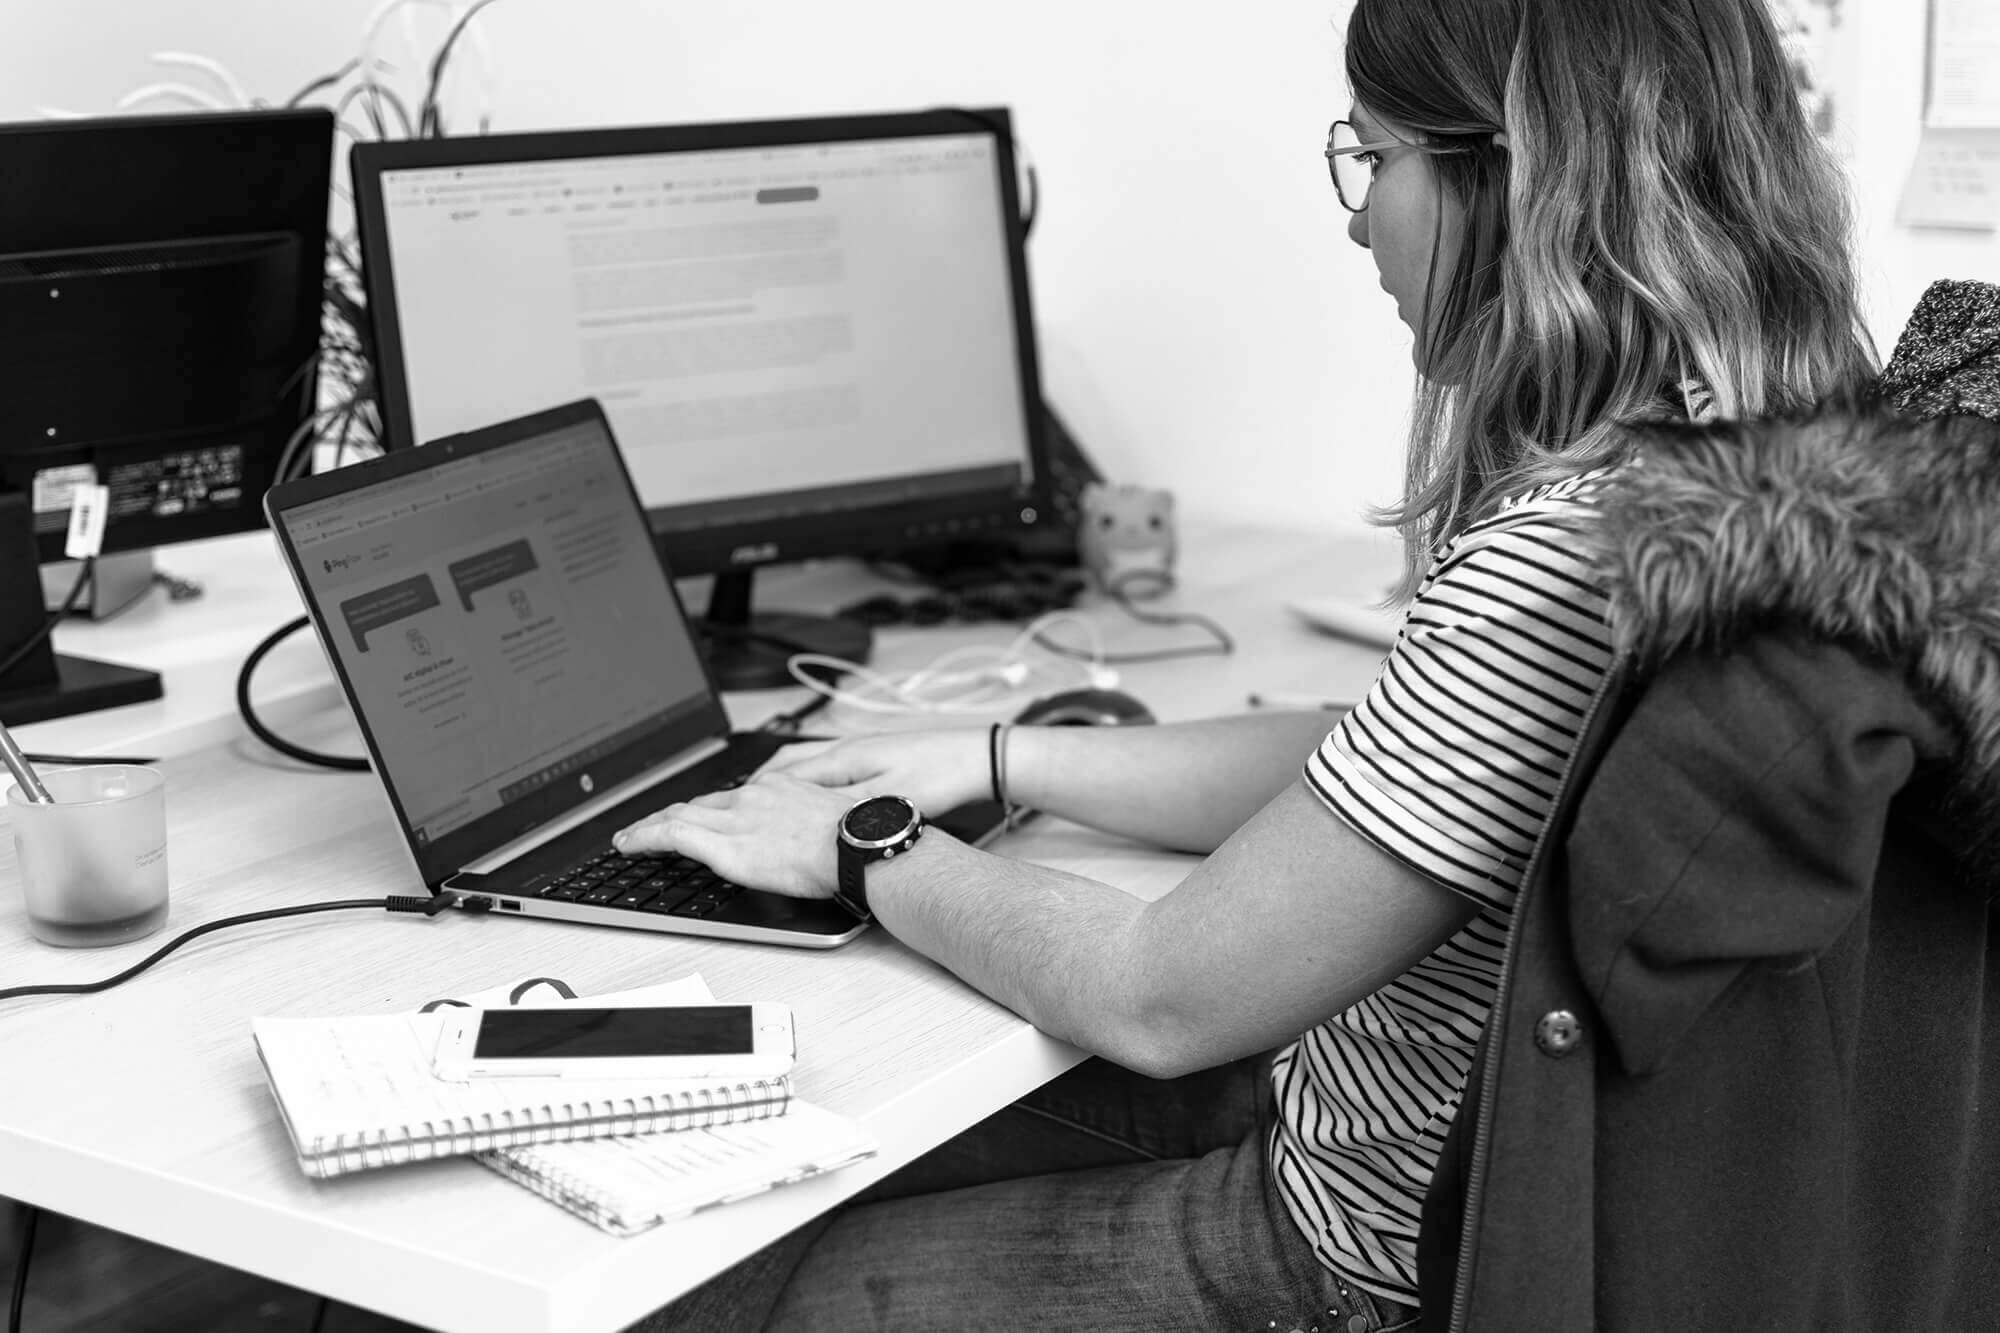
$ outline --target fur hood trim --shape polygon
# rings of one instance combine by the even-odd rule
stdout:
[[[1587,537],[1610,590],[1612,627],[1618,646],[1642,677],[1681,652],[1720,653],[1758,633],[1794,632],[1834,641],[1901,669],[1914,690],[1960,738],[1953,786],[1976,810],[2000,810],[2000,426],[1969,414],[1919,421],[1864,409],[1822,413],[1806,419],[1638,428],[1635,461],[1605,479],[1603,522]]]

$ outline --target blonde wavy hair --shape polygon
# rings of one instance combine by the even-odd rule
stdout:
[[[1419,376],[1402,501],[1375,514],[1405,535],[1404,596],[1412,593],[1441,545],[1523,489],[1617,460],[1628,446],[1621,424],[1675,413],[1677,385],[1700,385],[1717,416],[1739,419],[1798,409],[1869,383],[1877,365],[1859,310],[1850,251],[1851,214],[1842,172],[1806,122],[1795,75],[1762,0],[1358,0],[1347,29],[1346,70],[1356,103],[1415,132],[1460,227],[1453,253],[1435,253],[1419,333]]]

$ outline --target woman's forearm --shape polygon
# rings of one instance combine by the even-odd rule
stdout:
[[[1015,803],[1121,835],[1183,851],[1211,852],[1297,777],[1305,759],[1339,720],[1339,713],[1273,711],[1155,726],[1119,727],[1016,727],[1009,731],[1006,759],[1008,796]]]

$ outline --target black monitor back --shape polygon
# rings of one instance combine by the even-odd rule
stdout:
[[[112,491],[105,550],[135,549],[262,526],[261,501],[285,444],[314,410],[332,153],[332,114],[322,108],[86,119],[0,126],[0,363],[9,366],[9,392],[0,396],[0,487],[30,495],[40,558],[62,555],[67,483],[89,469]]]

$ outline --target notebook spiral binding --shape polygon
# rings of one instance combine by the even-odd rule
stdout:
[[[548,1200],[578,1213],[593,1224],[619,1235],[633,1235],[638,1229],[627,1223],[581,1177],[543,1163],[531,1167],[505,1154],[481,1154],[479,1160],[496,1172]]]
[[[389,1130],[314,1138],[301,1163],[311,1175],[324,1178],[345,1172],[529,1144],[709,1127],[782,1115],[793,1097],[789,1076],[697,1088],[681,1092],[641,1095],[607,1101],[552,1103],[521,1114],[467,1117],[441,1122],[427,1120]]]

